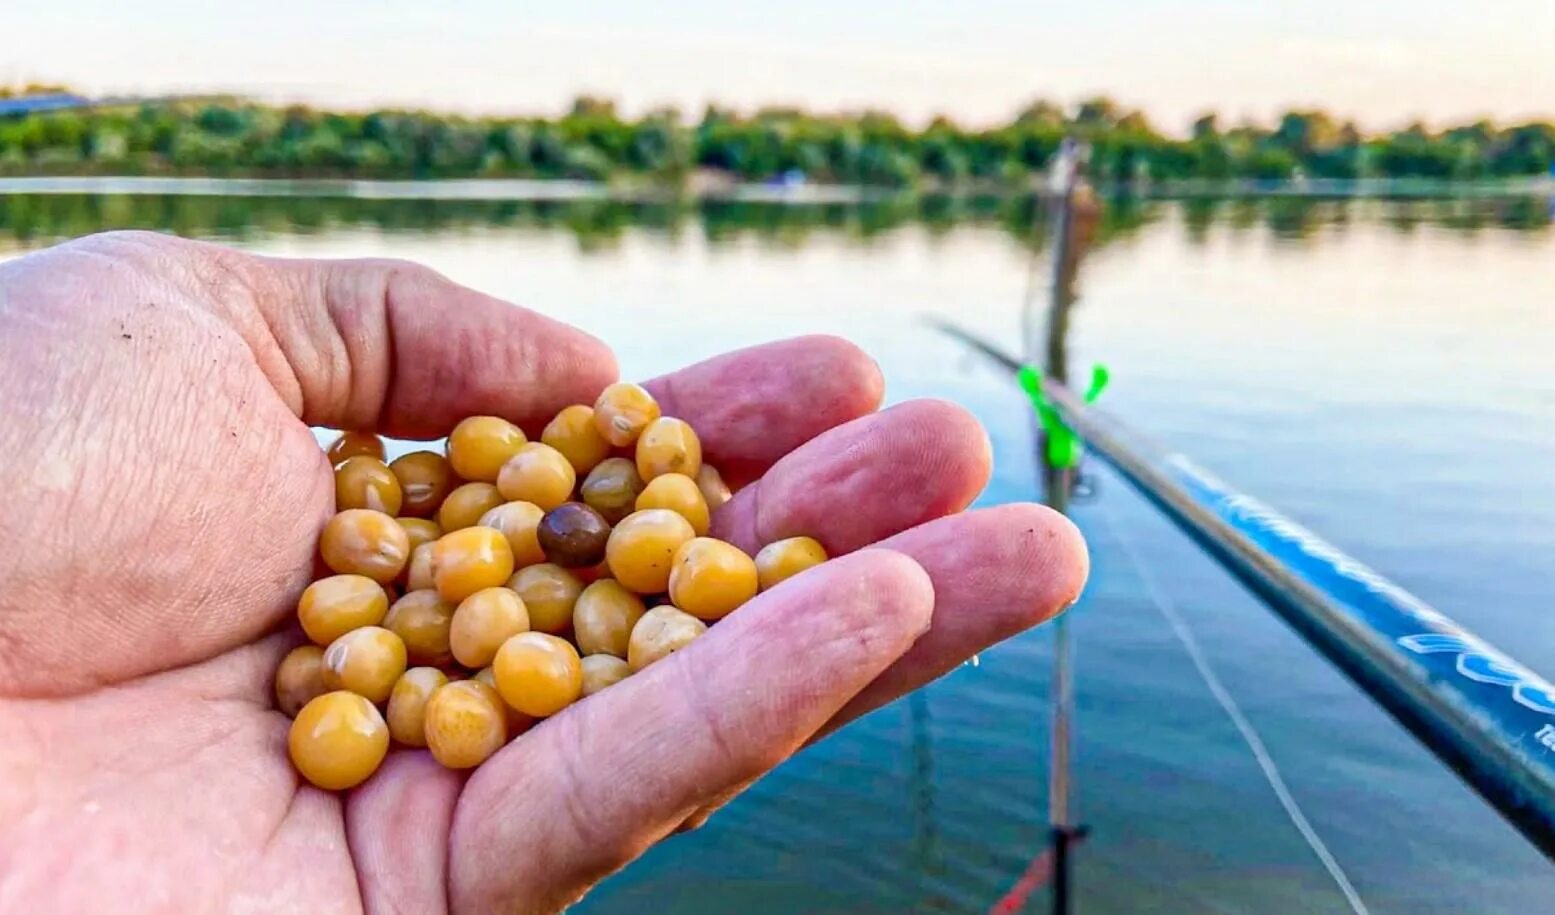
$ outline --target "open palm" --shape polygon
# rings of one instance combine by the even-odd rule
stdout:
[[[298,637],[286,621],[313,572],[315,536],[333,509],[332,474],[307,425],[371,429],[402,438],[438,438],[466,414],[503,414],[532,432],[564,405],[590,401],[617,372],[610,351],[584,334],[402,262],[273,260],[159,235],[118,233],[87,238],[0,266],[0,493],[0,808],[0,912],[217,911],[524,911],[557,909],[673,831],[692,825],[809,740],[945,672],[975,651],[1050,616],[1075,599],[1087,573],[1083,544],[1065,520],[1031,504],[962,513],[989,475],[987,438],[967,413],[941,402],[911,402],[877,414],[882,382],[873,363],[849,343],[808,337],[726,355],[648,384],[668,413],[688,420],[739,493],[715,515],[713,533],[749,550],[796,533],[817,536],[837,558],[758,597],[682,652],[540,724],[471,774],[441,770],[424,751],[394,751],[369,783],[338,795],[300,783],[285,755],[286,718],[271,708],[271,672]]]

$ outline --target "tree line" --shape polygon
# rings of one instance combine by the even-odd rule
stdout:
[[[298,106],[276,107],[236,99],[79,109],[0,118],[0,174],[112,174],[388,178],[514,177],[679,185],[695,174],[752,182],[803,178],[812,182],[920,189],[1025,188],[1040,175],[1066,135],[1080,136],[1092,145],[1091,174],[1102,183],[1204,179],[1261,180],[1391,178],[1490,180],[1549,174],[1555,165],[1555,124],[1498,125],[1485,121],[1434,130],[1420,124],[1372,135],[1319,111],[1287,111],[1274,126],[1225,125],[1213,114],[1196,119],[1186,137],[1166,135],[1141,114],[1102,97],[1068,108],[1047,102],[1034,102],[1000,127],[968,128],[941,117],[917,129],[884,112],[824,116],[782,107],[744,114],[712,106],[694,121],[671,109],[624,117],[609,100],[579,98],[565,115],[554,118],[465,117],[420,111],[333,112]]]

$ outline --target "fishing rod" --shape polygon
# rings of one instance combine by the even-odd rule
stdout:
[[[1065,385],[987,341],[953,324],[936,320],[936,326],[1020,379],[1029,393],[1171,521],[1287,622],[1304,640],[1340,670],[1472,787],[1547,857],[1555,858],[1555,686],[1429,605],[1266,504],[1231,487],[1181,453],[1145,437],[1111,415],[1092,406]]]
[[[1070,802],[1072,793],[1073,647],[1067,615],[1053,621],[1048,786],[1048,844],[1031,862],[1012,888],[990,908],[991,915],[1011,915],[1024,909],[1031,894],[1049,883],[1052,915],[1068,915],[1072,908],[1072,850],[1088,833],[1087,827],[1074,822]],[[1025,358],[1028,364],[1041,364],[1057,385],[1067,381],[1067,338],[1069,314],[1077,298],[1074,287],[1085,240],[1077,237],[1075,203],[1082,185],[1087,149],[1072,138],[1066,138],[1053,158],[1047,198],[1052,210],[1050,224],[1054,236],[1045,323],[1038,316],[1039,239],[1034,238],[1021,310]],[[1078,471],[1071,434],[1053,423],[1051,413],[1036,412],[1034,463],[1041,478],[1044,503],[1060,513],[1067,513]]]
[[[1083,177],[1085,150],[1073,140],[1067,138],[1055,157],[1051,188],[1054,200],[1052,261],[1048,315],[1044,332],[1038,333],[1034,276],[1029,277],[1023,313],[1026,364],[1042,364],[1055,385],[1067,383],[1067,320],[1076,298],[1074,288],[1080,252],[1074,243],[1076,189]],[[1053,626],[1054,651],[1051,673],[1051,717],[1049,783],[1049,838],[1052,855],[1051,912],[1055,915],[1068,915],[1072,908],[1072,847],[1085,836],[1085,829],[1074,822],[1070,807],[1072,728],[1074,713],[1073,680],[1073,645],[1067,616],[1060,616]],[[1078,467],[1055,457],[1048,428],[1041,428],[1036,438],[1046,504],[1060,513],[1067,513]]]

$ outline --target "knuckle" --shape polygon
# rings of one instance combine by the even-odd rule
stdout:
[[[387,292],[397,287],[420,287],[435,283],[442,279],[441,275],[431,268],[413,261],[396,258],[367,258],[345,262],[348,268],[364,276],[376,277]]]
[[[129,229],[108,231],[86,236],[60,246],[62,252],[126,265],[144,272],[162,272],[177,276],[180,268],[193,272],[205,263],[224,258],[230,260],[245,257],[237,252],[218,246],[151,231]]]
[[[599,867],[614,869],[629,863],[635,856],[628,840],[614,831],[602,827],[601,820],[592,814],[588,800],[590,787],[580,774],[589,770],[588,762],[592,755],[588,746],[591,734],[598,730],[588,722],[593,716],[586,714],[559,715],[547,724],[557,728],[556,741],[564,785],[560,797],[559,814],[564,827],[573,838],[575,847],[590,849]],[[589,710],[584,706],[575,711],[585,713]]]
[[[147,230],[129,229],[120,229],[91,234],[67,243],[65,247],[88,249],[108,253],[127,254],[148,249],[172,248],[190,243],[180,238]]]
[[[256,285],[251,256],[229,248],[150,231],[129,229],[108,231],[86,236],[60,246],[60,253],[83,257],[99,266],[119,265],[148,282],[157,282],[200,295],[207,301],[230,301],[233,297],[254,298]]]
[[[766,773],[787,759],[791,751],[780,740],[773,740],[770,735],[781,729],[770,727],[771,721],[743,720],[743,716],[728,714],[726,704],[709,692],[705,678],[697,676],[691,664],[679,659],[690,657],[681,652],[662,663],[673,663],[677,682],[673,690],[686,697],[686,709],[691,725],[688,733],[694,734],[709,770],[721,773],[719,780],[724,783],[743,783]],[[782,709],[773,709],[763,714],[782,715]]]

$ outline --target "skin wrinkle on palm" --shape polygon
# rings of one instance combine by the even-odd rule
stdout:
[[[5,429],[0,481],[24,508],[0,513],[0,537],[17,546],[0,563],[0,697],[0,729],[19,736],[0,748],[0,896],[23,911],[100,911],[127,904],[124,887],[181,911],[251,906],[274,910],[542,910],[575,898],[697,812],[709,809],[824,730],[926,682],[980,648],[1044,619],[1072,601],[1087,574],[1083,544],[1068,522],[1034,505],[1005,506],[959,515],[988,479],[988,449],[975,421],[951,404],[914,401],[875,415],[883,385],[876,365],[851,345],[833,338],[799,338],[729,354],[645,384],[700,433],[708,459],[746,486],[712,521],[754,552],[759,505],[762,538],[808,532],[840,557],[770,590],[671,659],[543,722],[468,780],[432,765],[425,751],[395,751],[366,785],[337,797],[300,784],[285,757],[286,718],[269,708],[273,668],[301,637],[282,627],[313,570],[313,538],[332,509],[333,479],[307,424],[361,418],[364,402],[386,411],[373,425],[392,435],[437,438],[464,415],[500,414],[537,428],[564,405],[586,402],[617,374],[613,356],[590,337],[407,264],[378,261],[315,262],[260,258],[159,235],[124,233],[81,240],[0,265],[0,399],[27,405]],[[690,730],[633,761],[670,805],[613,794],[606,760],[628,752],[618,740],[652,706]],[[711,754],[674,692],[653,688],[673,672],[719,688],[729,752]],[[556,804],[596,798],[594,848],[539,833]],[[68,512],[63,497],[36,497],[52,456],[71,468],[69,497],[96,510]],[[594,767],[559,773],[555,741],[573,738],[597,748]],[[340,326],[364,335],[348,363],[316,361]],[[481,866],[482,860],[522,861],[538,842],[553,851],[551,870]],[[256,293],[210,302],[210,273]],[[867,576],[878,587],[836,588],[835,576]],[[869,637],[840,639],[836,627],[869,626]],[[75,565],[106,546],[116,562]],[[85,462],[73,445],[90,435],[97,451]],[[734,637],[743,628],[763,633],[756,645]]]

